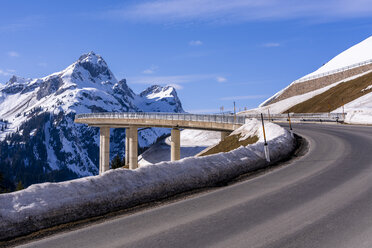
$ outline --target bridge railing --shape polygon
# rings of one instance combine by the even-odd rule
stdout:
[[[145,112],[105,112],[101,113],[77,114],[74,119],[89,119],[100,118],[121,119],[119,118],[126,119],[148,119],[171,120],[194,121],[203,122],[227,123],[230,124],[244,124],[246,116],[222,115],[207,115],[197,114],[175,113],[163,113],[157,112],[153,113]]]

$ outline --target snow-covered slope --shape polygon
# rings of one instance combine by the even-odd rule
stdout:
[[[26,184],[37,181],[48,180],[60,180],[75,177],[94,175],[98,172],[98,129],[85,126],[73,122],[75,114],[79,113],[102,112],[124,112],[128,111],[151,112],[183,112],[181,103],[174,88],[170,86],[164,87],[152,86],[139,94],[135,94],[128,86],[125,79],[118,81],[113,74],[102,57],[91,52],[81,56],[76,62],[61,71],[39,79],[26,79],[14,76],[4,85],[0,87],[0,121],[5,124],[0,125],[0,141],[2,146],[0,152],[0,169],[6,176],[15,178]],[[144,130],[139,133],[139,145],[143,148],[152,144],[161,136],[170,131],[166,129],[153,128]],[[125,131],[121,129],[112,129],[113,135],[111,146],[112,155],[124,156],[124,139]],[[9,168],[19,171],[9,175]],[[39,175],[40,180],[30,174]],[[18,178],[14,174],[21,174]]]
[[[271,114],[279,114],[284,112],[294,106],[300,103],[308,100],[340,84],[341,83],[349,81],[365,75],[372,72],[372,70],[364,73],[358,74],[360,75],[350,77],[340,81],[334,83],[328,86],[312,91],[308,93],[295,96],[287,98],[278,102],[273,103],[269,105],[259,107],[245,111],[240,112],[239,115],[246,114],[258,114],[263,113],[267,114],[269,110]]]
[[[372,36],[368,38],[339,54],[332,59],[321,67],[315,71],[301,78],[305,78],[319,74],[324,73],[344,67],[363,62],[372,59]]]
[[[296,80],[282,90],[278,92],[264,102],[257,108],[242,112],[247,114],[258,113],[267,113],[268,109],[269,109],[271,113],[281,113],[300,103],[310,99],[338,85],[338,84],[359,78],[371,72],[371,67],[369,64],[368,66],[355,68],[353,72],[349,73],[349,71],[339,76],[331,75],[331,76],[308,81],[300,81]],[[309,77],[336,70],[345,67],[368,61],[372,61],[372,36],[371,36],[336,56],[331,60],[317,70],[299,79],[305,79]],[[361,100],[357,100],[345,105],[345,111],[348,112],[348,106],[350,112],[355,112],[353,119],[357,121],[357,114],[361,108],[366,113],[371,113],[365,109],[370,108],[367,101],[364,101],[365,97],[362,97]],[[342,110],[337,108],[336,112]]]

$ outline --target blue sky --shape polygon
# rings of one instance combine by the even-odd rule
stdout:
[[[342,51],[372,35],[372,1],[368,0],[295,1],[291,0],[185,0],[103,1],[82,1],[0,0],[0,83],[6,83],[12,74],[30,78],[42,77],[63,69],[78,59],[81,54],[94,51],[102,56],[118,79],[126,78],[130,87],[138,93],[153,83],[164,85],[170,84],[175,86],[186,110],[191,112],[208,113],[219,112],[221,105],[227,110],[231,109],[235,100],[238,109],[255,107],[267,98],[298,78],[313,71]]]

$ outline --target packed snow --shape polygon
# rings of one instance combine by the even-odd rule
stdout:
[[[151,165],[143,166],[135,170],[119,169],[108,171],[99,176],[94,176],[58,183],[46,183],[33,185],[21,191],[0,195],[0,239],[16,236],[54,225],[88,217],[99,215],[115,209],[129,207],[197,188],[212,186],[219,182],[229,180],[250,171],[262,168],[269,164],[265,161],[261,123],[257,120],[253,119],[234,132],[249,136],[253,132],[259,136],[259,142],[246,147],[242,146],[230,152],[211,155],[197,158],[192,157],[173,162],[162,162]],[[267,137],[270,150],[271,161],[275,162],[288,156],[295,147],[294,141],[288,131],[272,123],[266,123]]]
[[[372,93],[369,93],[344,105],[344,109],[345,113],[347,113],[345,117],[345,122],[351,124],[372,124]],[[343,112],[342,107],[338,108],[332,112]]]

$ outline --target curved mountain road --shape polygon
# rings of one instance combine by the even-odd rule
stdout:
[[[93,225],[77,230],[56,235],[24,245],[24,247],[318,247],[372,247],[372,128],[367,127],[332,125],[298,124],[293,127],[296,132],[308,139],[310,146],[309,152],[304,156],[283,167],[271,171],[257,177],[173,203]]]

